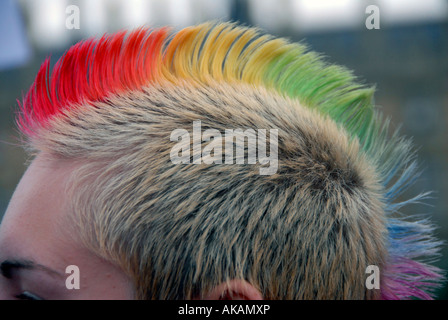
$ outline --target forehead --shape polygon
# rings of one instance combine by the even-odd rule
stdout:
[[[64,274],[67,266],[72,265],[78,266],[81,273],[81,290],[70,291],[66,297],[76,297],[86,299],[104,298],[127,299],[133,296],[133,289],[132,284],[126,275],[115,265],[103,259],[85,247],[77,235],[76,229],[71,225],[70,199],[67,190],[69,186],[72,172],[77,166],[76,162],[57,159],[53,160],[45,155],[39,155],[33,161],[23,176],[16,189],[0,226],[0,261],[8,259],[30,260],[54,270],[59,273]]]
[[[38,255],[52,254],[51,252],[69,243],[70,227],[67,222],[67,204],[66,189],[71,169],[67,164],[61,161],[56,161],[44,155],[38,155],[32,162],[24,174],[15,191],[0,226],[0,255],[2,256],[13,253],[32,257]]]

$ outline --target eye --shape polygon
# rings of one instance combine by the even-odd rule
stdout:
[[[40,296],[34,295],[34,294],[27,291],[25,291],[20,294],[15,296],[17,298],[21,300],[45,300],[39,297]]]

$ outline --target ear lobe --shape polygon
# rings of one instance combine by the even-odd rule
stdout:
[[[232,281],[225,282],[213,288],[209,293],[204,296],[204,300],[263,300],[263,298],[259,290],[258,290],[248,282],[244,280],[230,280]]]

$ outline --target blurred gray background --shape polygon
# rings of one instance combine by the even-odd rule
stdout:
[[[51,53],[53,64],[69,46],[84,38],[122,29],[146,25],[153,27],[171,25],[178,29],[193,24],[215,19],[238,21],[246,25],[257,26],[272,34],[308,44],[312,50],[322,53],[328,61],[347,66],[364,82],[377,87],[376,102],[386,116],[390,116],[394,127],[400,126],[403,134],[412,138],[415,143],[423,174],[410,193],[426,190],[434,191],[432,199],[428,200],[429,206],[417,205],[403,208],[404,214],[427,213],[438,227],[437,237],[448,240],[448,144],[446,140],[448,132],[448,1],[442,0],[217,0],[0,0],[0,218],[3,214],[13,191],[25,169],[26,156],[17,143],[17,134],[14,124],[14,112],[20,99],[32,83],[41,63]],[[380,29],[367,29],[365,22],[369,15],[365,9],[370,5],[377,5],[380,13]],[[67,29],[66,20],[72,12],[66,13],[66,7],[76,5],[80,12],[80,29]],[[448,249],[445,245],[438,265],[448,271]],[[437,299],[448,299],[448,290],[446,285],[437,292]]]

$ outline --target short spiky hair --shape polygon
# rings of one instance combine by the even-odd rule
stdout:
[[[404,204],[420,199],[422,195],[399,204],[394,200],[416,177],[416,167],[410,144],[396,133],[388,137],[388,125],[375,110],[372,99],[374,90],[356,83],[352,74],[344,68],[328,64],[304,46],[262,34],[259,30],[226,23],[206,23],[171,34],[167,28],[153,30],[142,28],[130,33],[123,32],[79,43],[66,52],[50,73],[48,59],[42,66],[33,85],[21,104],[17,122],[33,149],[47,152],[58,158],[78,160],[82,163],[72,175],[72,215],[86,244],[100,255],[116,263],[130,275],[136,285],[136,297],[142,299],[179,299],[192,298],[222,282],[237,278],[249,280],[267,299],[299,299],[430,298],[431,289],[440,279],[440,271],[419,259],[434,256],[439,243],[431,238],[432,229],[426,221],[409,221],[391,216]],[[170,133],[177,128],[190,129],[194,120],[201,120],[203,127],[223,131],[227,128],[278,129],[278,171],[270,176],[259,176],[257,164],[214,165],[174,164],[170,161]],[[381,271],[381,290],[368,290],[365,285],[367,265],[377,265]]]

